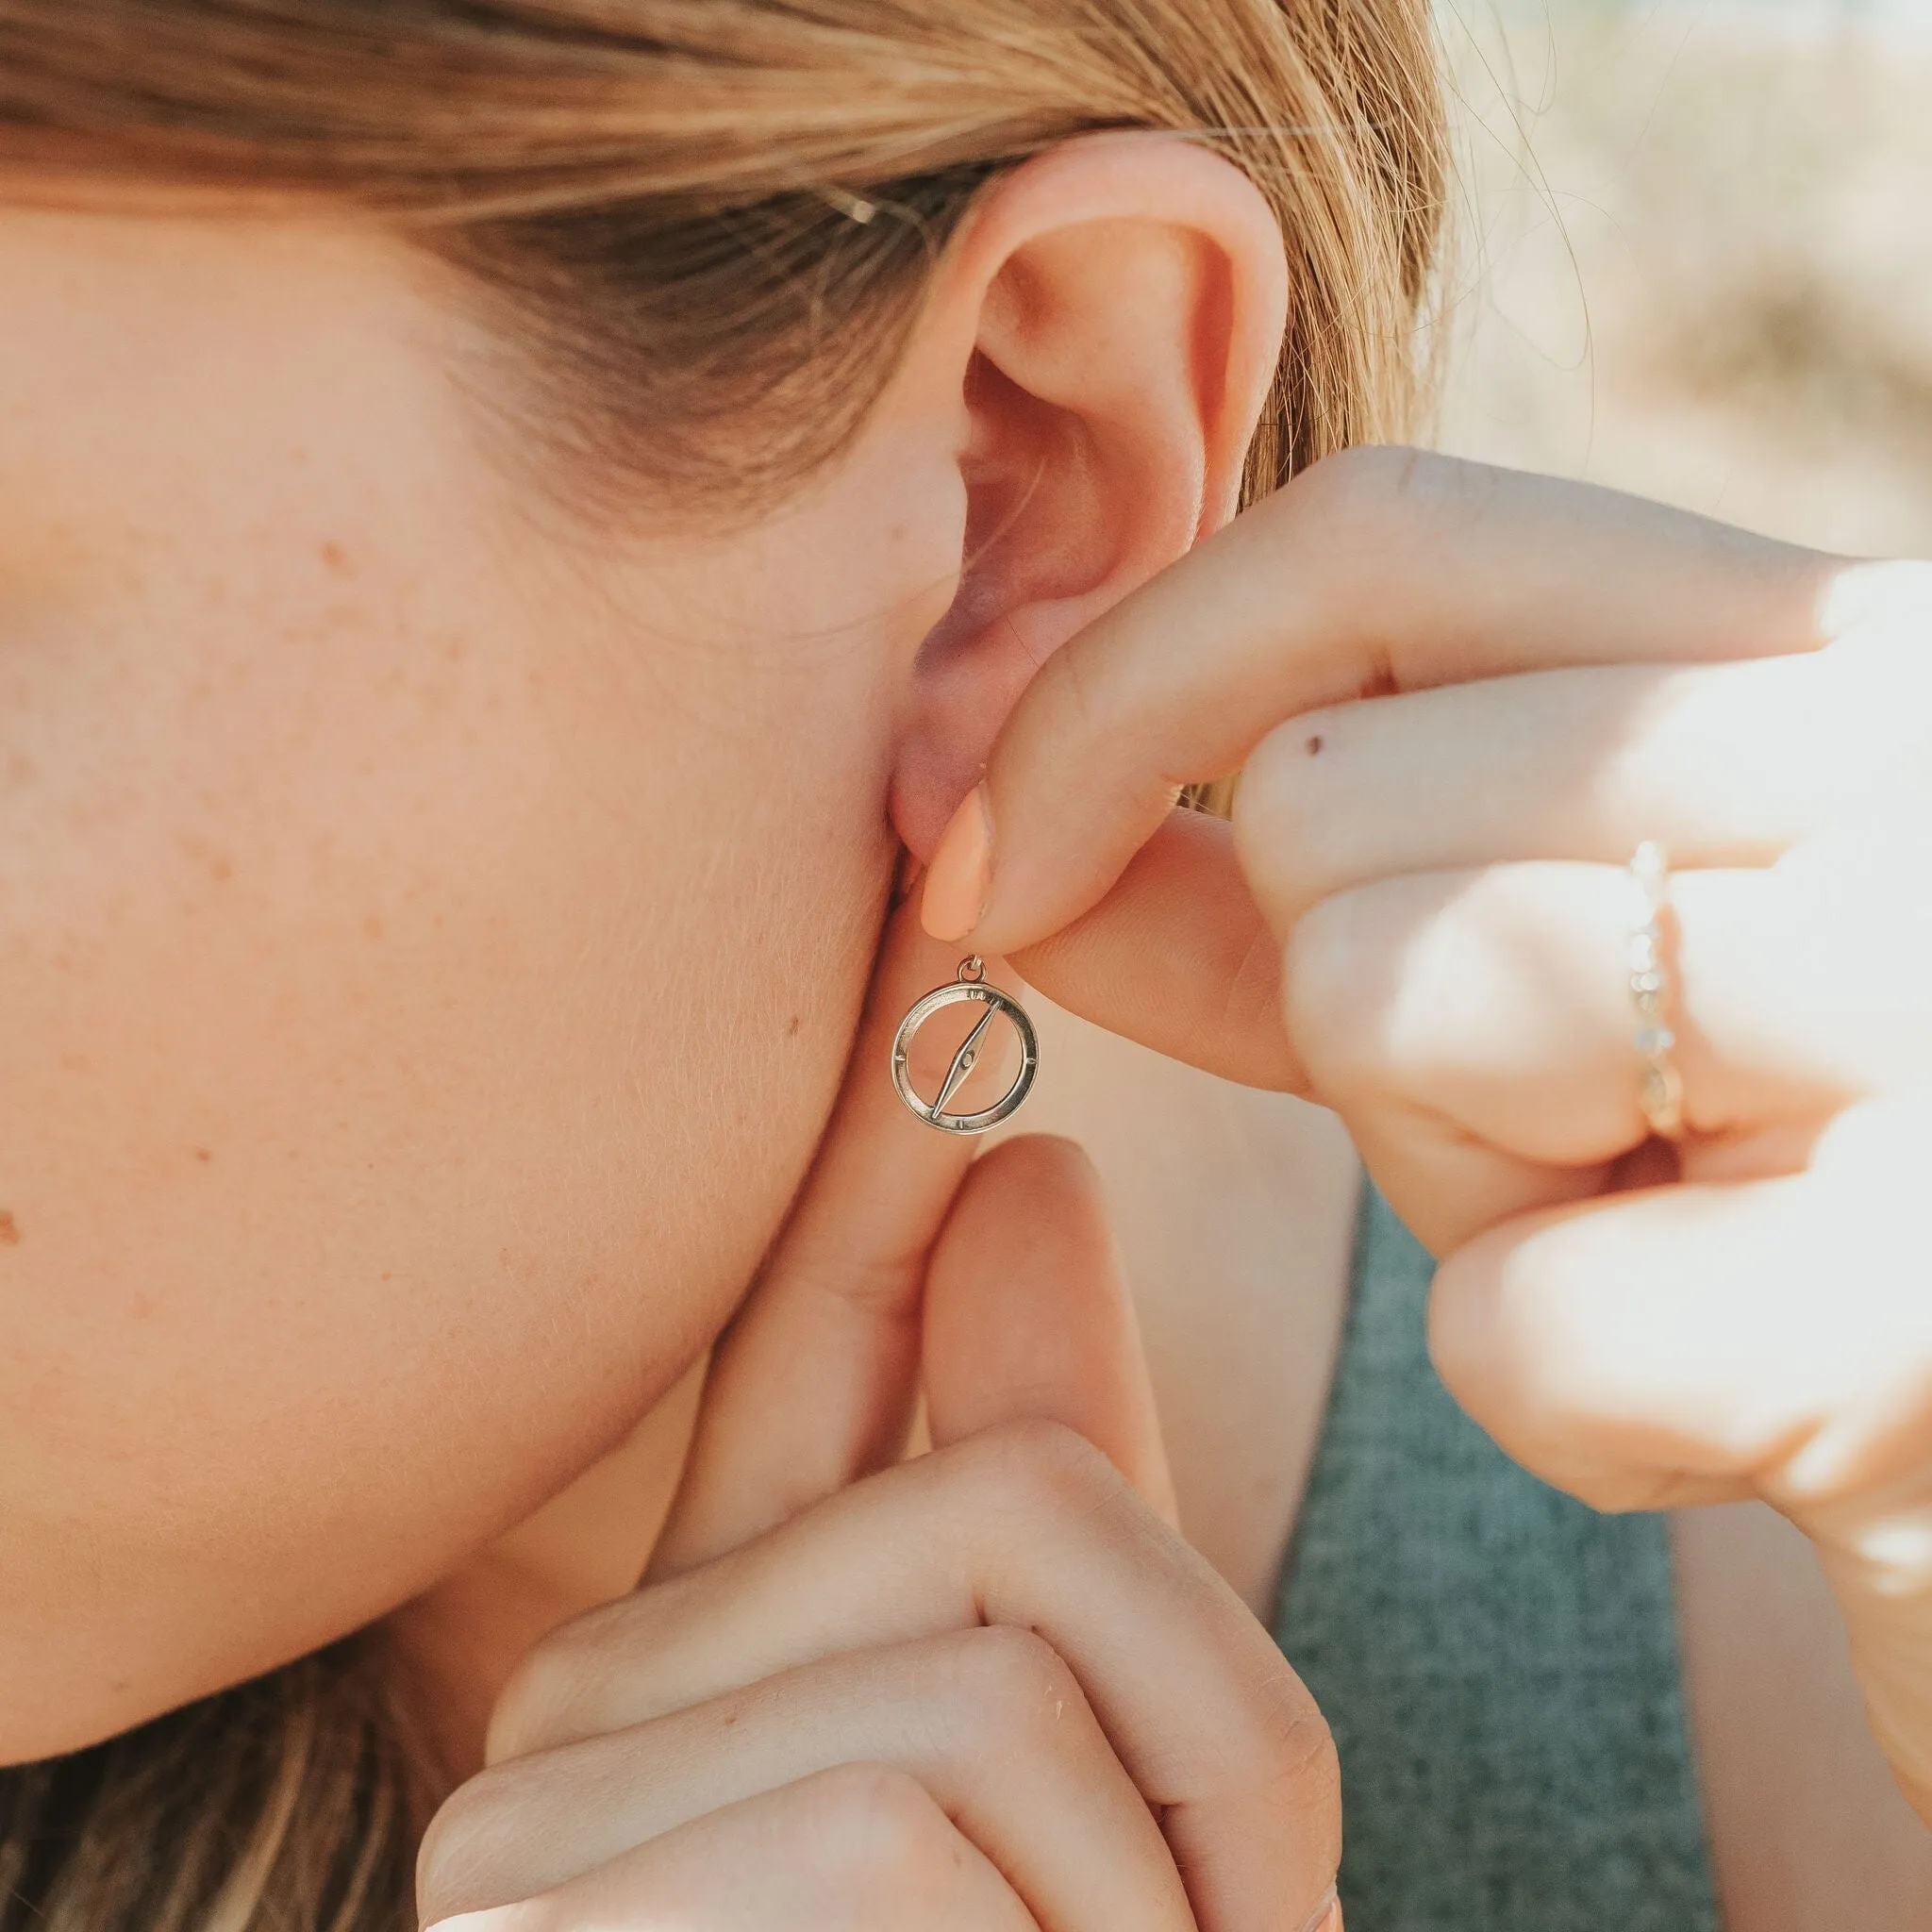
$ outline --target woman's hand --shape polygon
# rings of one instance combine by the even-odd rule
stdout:
[[[1309,1697],[1241,1602],[1179,1539],[1137,1333],[1090,1169],[1068,1142],[1016,1140],[969,1166],[971,1147],[914,1122],[886,1079],[889,1042],[902,1010],[958,964],[902,915],[888,948],[840,1107],[811,1178],[755,1293],[717,1352],[681,1494],[642,1590],[555,1633],[529,1657],[496,1707],[486,1771],[453,1796],[425,1839],[418,1884],[423,1923],[468,1932],[1299,1932],[1326,1914],[1340,1845],[1333,1746]],[[935,1452],[900,1460],[922,1378]]]
[[[1444,1260],[1432,1302],[1432,1347],[1447,1382],[1506,1447],[1543,1476],[1607,1508],[1763,1496],[1813,1537],[1845,1611],[1873,1723],[1906,1791],[1932,1823],[1932,1249],[1918,1207],[1932,1163],[1932,565],[1851,565],[1598,491],[1381,449],[1320,464],[1066,647],[1028,691],[933,863],[927,925],[1011,954],[1029,980],[1085,1016],[1233,1076],[1309,1092],[1340,1109],[1392,1203]],[[1628,941],[1644,915],[1627,861],[1649,840],[1672,858],[1673,1027],[1689,1133],[1674,1156],[1647,1137]],[[1243,768],[1233,830],[1169,810],[1179,782]]]

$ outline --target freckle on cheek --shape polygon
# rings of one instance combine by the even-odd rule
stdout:
[[[15,1245],[20,1242],[22,1236],[14,1216],[10,1210],[0,1209],[0,1244]]]
[[[1307,754],[1311,757],[1319,755],[1324,747],[1324,739],[1320,734],[1311,736],[1307,740],[1306,746]]]
[[[802,1016],[795,1014],[791,1018],[787,1030],[788,1037],[795,1036],[799,1032],[802,1022]]]

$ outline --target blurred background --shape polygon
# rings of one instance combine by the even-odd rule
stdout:
[[[1448,0],[1441,19],[1457,85],[1462,158],[1460,264],[1445,306],[1449,377],[1439,442],[1458,453],[1627,488],[1763,531],[1841,550],[1932,555],[1932,0]]]

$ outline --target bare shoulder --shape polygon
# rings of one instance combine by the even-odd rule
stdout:
[[[1104,1179],[1139,1308],[1188,1534],[1258,1611],[1266,1612],[1319,1435],[1345,1307],[1358,1170],[1346,1134],[1333,1115],[1291,1097],[1241,1088],[1108,1035],[1029,993],[1042,1045],[1040,1081],[1020,1130],[1062,1132],[1085,1145]]]

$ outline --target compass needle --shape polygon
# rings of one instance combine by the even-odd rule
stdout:
[[[1031,1021],[1016,1000],[999,988],[982,983],[983,962],[974,956],[962,962],[956,981],[923,995],[904,1017],[895,1038],[891,1059],[891,1079],[905,1106],[927,1124],[946,1133],[974,1135],[986,1132],[1014,1113],[1029,1092],[1038,1064],[1038,1041]],[[955,1053],[937,1097],[928,1103],[913,1089],[908,1063],[912,1039],[927,1019],[942,1008],[967,1000],[983,1005],[987,1009]],[[972,1112],[949,1113],[948,1103],[978,1063],[981,1039],[996,1015],[1004,1015],[1017,1035],[1021,1051],[1019,1068],[1008,1090],[990,1106]]]
[[[990,1006],[956,1054],[934,1107],[936,1112],[943,1111],[949,1099],[976,1063],[978,1041],[995,1016],[997,1009]]]

